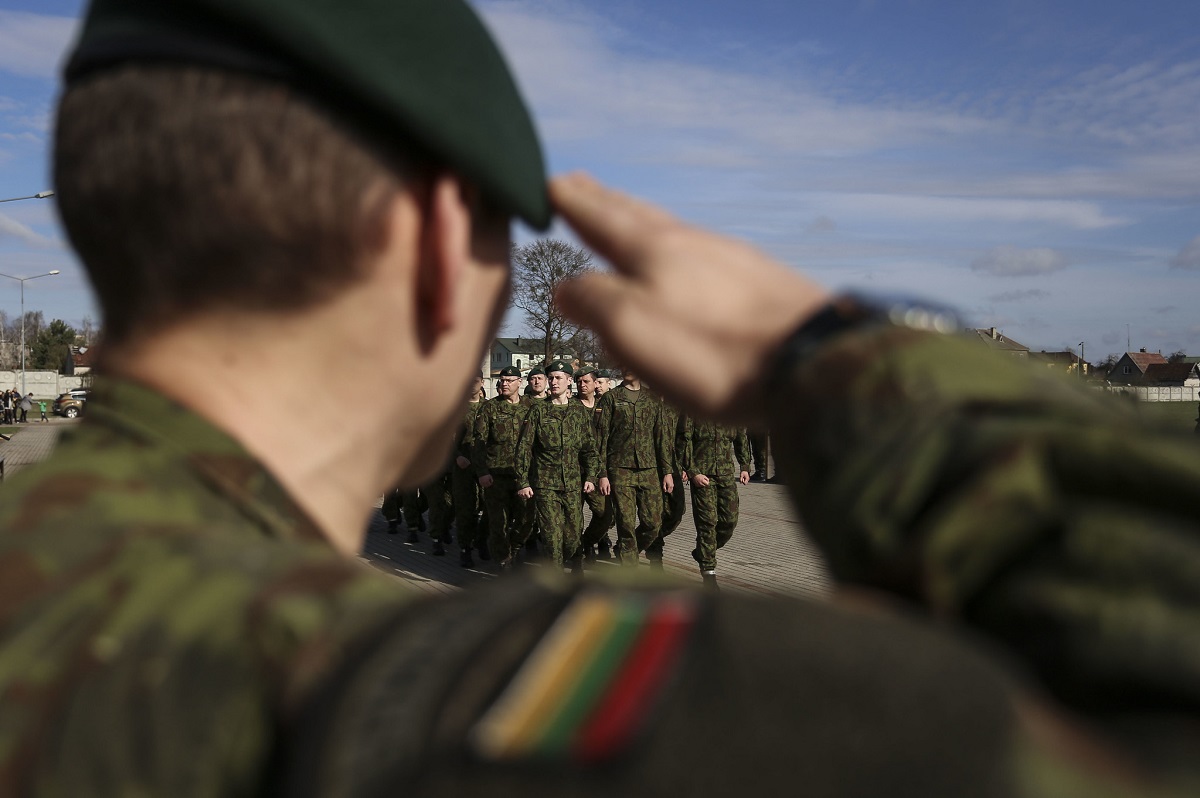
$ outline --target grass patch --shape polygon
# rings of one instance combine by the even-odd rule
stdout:
[[[1190,433],[1194,432],[1198,411],[1197,402],[1141,402],[1138,406],[1143,415],[1152,423],[1165,425],[1171,428]]]

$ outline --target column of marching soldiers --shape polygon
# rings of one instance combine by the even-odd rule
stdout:
[[[662,568],[664,539],[678,528],[685,511],[684,482],[689,483],[697,539],[693,555],[706,585],[716,588],[717,550],[730,540],[738,521],[738,485],[750,481],[751,450],[746,430],[719,425],[683,414],[642,385],[637,375],[625,370],[620,385],[608,389],[615,374],[556,361],[530,371],[528,388],[522,393],[520,370],[511,366],[500,371],[496,397],[485,400],[481,375],[469,390],[464,414],[455,437],[452,459],[442,475],[418,491],[393,491],[383,498],[389,533],[396,534],[402,520],[414,544],[426,527],[421,511],[428,506],[434,555],[445,555],[453,520],[462,567],[474,567],[474,553],[482,560],[496,559],[501,573],[511,569],[522,550],[527,560],[540,556],[558,568],[581,574],[584,562],[616,557],[622,566],[637,566],[642,553],[652,568]],[[591,518],[584,528],[583,504],[587,505]],[[615,526],[618,537],[614,548],[608,531]]]

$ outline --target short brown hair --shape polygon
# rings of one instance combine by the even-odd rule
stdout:
[[[99,74],[69,88],[59,107],[54,164],[57,201],[69,238],[86,266],[103,311],[108,342],[115,344],[174,320],[212,310],[292,311],[314,306],[365,275],[370,255],[383,244],[385,211],[409,170],[387,159],[338,126],[304,97],[280,83],[200,66],[127,66]]]

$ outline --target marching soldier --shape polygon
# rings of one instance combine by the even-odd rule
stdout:
[[[451,471],[452,493],[456,533],[460,550],[460,564],[464,567],[473,567],[472,548],[478,549],[481,560],[491,559],[486,542],[486,531],[481,530],[479,515],[482,504],[481,491],[471,459],[473,455],[474,426],[480,408],[483,404],[483,378],[482,374],[472,385],[468,393],[468,399],[462,422],[456,435],[455,446],[455,458]]]
[[[532,400],[540,400],[548,398],[548,383],[545,368],[539,365],[532,368],[528,375],[528,384],[525,392],[525,396]]]
[[[590,560],[595,558],[596,548],[601,559],[612,559],[612,545],[607,532],[615,524],[612,500],[598,489],[583,495],[591,514],[589,523],[582,535],[582,548],[586,559]],[[599,394],[598,387],[601,372],[590,366],[585,366],[576,372],[577,401],[588,410],[593,420],[592,424],[593,432],[597,437],[597,452],[599,448],[597,425],[599,417]]]
[[[666,444],[661,424],[661,401],[642,388],[640,380],[632,371],[626,370],[622,384],[604,395],[600,402],[599,431],[601,462],[600,492],[613,496],[618,535],[619,555],[622,565],[636,566],[639,551],[646,550],[658,540],[662,523],[662,494],[674,491],[672,455]],[[652,567],[662,567],[662,553],[660,548],[655,558],[648,552]]]
[[[512,568],[513,555],[531,534],[532,504],[517,496],[517,450],[521,429],[533,404],[520,397],[520,371],[514,367],[507,367],[501,371],[499,381],[500,394],[480,407],[476,418],[471,462],[475,469],[479,485],[483,488],[490,530],[488,544],[491,555],[497,559],[503,572]]]
[[[582,507],[579,496],[593,493],[598,462],[592,416],[581,404],[570,400],[571,367],[563,361],[554,361],[546,367],[549,389],[549,400],[534,403],[522,430],[518,447],[517,470],[521,485],[518,496],[527,501],[533,500],[537,522],[554,565],[561,569],[566,560],[574,571],[580,571],[582,556],[580,537],[582,526]]]
[[[748,468],[752,456],[746,429],[723,426],[710,421],[699,421],[685,414],[679,454],[690,485],[694,521],[697,532],[695,548],[692,552],[706,585],[716,588],[716,552],[730,540],[737,525],[739,506],[738,484],[745,485],[751,480]],[[734,469],[733,458],[735,454],[740,468]]]
[[[672,477],[675,490],[663,492],[663,519],[659,537],[647,551],[647,557],[654,559],[661,560],[665,538],[674,532],[681,523],[685,510],[685,499],[678,447],[682,432],[683,417],[678,408],[660,398],[662,405],[662,424],[664,443],[671,453],[669,460],[673,464]]]

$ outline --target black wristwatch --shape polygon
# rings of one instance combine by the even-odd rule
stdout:
[[[872,327],[897,326],[943,333],[952,333],[961,330],[963,326],[958,313],[951,307],[912,297],[896,295],[878,295],[850,292],[839,295],[801,325],[781,346],[776,358],[772,375],[790,372],[791,368],[829,341],[845,332]]]

